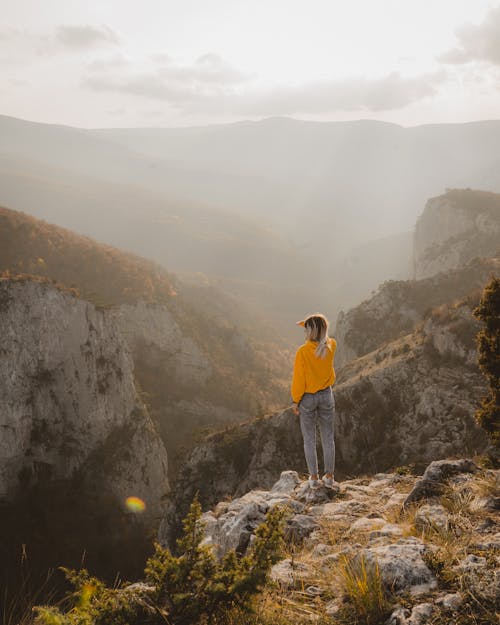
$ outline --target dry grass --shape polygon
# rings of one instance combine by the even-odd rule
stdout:
[[[345,610],[341,610],[338,617],[344,619],[347,613],[352,622],[367,625],[374,625],[384,621],[390,612],[391,604],[390,598],[383,584],[377,562],[368,564],[362,556],[353,558],[343,557],[339,563],[339,573],[347,605]]]
[[[442,505],[451,515],[458,516],[470,515],[472,511],[472,505],[476,496],[469,485],[465,486],[459,485],[450,485],[440,499]]]
[[[484,476],[475,479],[473,483],[473,490],[479,498],[487,498],[497,496],[499,496],[500,490],[500,475],[492,471],[486,471]]]

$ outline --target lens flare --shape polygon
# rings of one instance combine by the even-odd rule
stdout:
[[[132,512],[136,513],[140,513],[144,511],[146,507],[145,502],[141,499],[134,496],[126,498],[125,503],[126,507]]]

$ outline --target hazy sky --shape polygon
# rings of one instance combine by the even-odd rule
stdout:
[[[336,120],[367,118],[386,120],[407,126],[437,122],[457,122],[500,118],[500,2],[477,0],[85,0],[2,0],[0,16],[0,113],[32,120],[86,127],[139,126],[186,126],[285,115],[303,119]]]

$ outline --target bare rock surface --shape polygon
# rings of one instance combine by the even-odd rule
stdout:
[[[0,424],[2,432],[0,439],[0,500],[9,501],[22,489],[43,483],[73,479],[80,471],[123,504],[127,496],[138,496],[146,502],[145,518],[154,519],[162,513],[164,498],[168,490],[166,451],[135,389],[131,356],[113,319],[108,313],[47,283],[1,280],[0,285],[0,334],[2,338],[0,365]]]

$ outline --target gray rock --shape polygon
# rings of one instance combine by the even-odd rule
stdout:
[[[407,625],[408,621],[408,617],[409,617],[411,613],[409,609],[398,606],[392,613],[389,618],[384,625]]]
[[[432,461],[426,469],[421,479],[417,481],[414,487],[405,500],[404,506],[421,500],[439,496],[443,494],[445,490],[445,481],[450,478],[461,473],[475,473],[478,469],[477,465],[469,459],[449,460],[445,460]]]
[[[472,545],[475,549],[482,551],[495,550],[500,550],[500,531],[495,534],[490,536],[486,535],[483,537],[481,541],[474,542]]]
[[[418,509],[415,515],[415,526],[420,530],[432,527],[441,530],[445,530],[448,528],[449,516],[447,512],[443,506],[438,504],[425,504]]]
[[[310,596],[315,597],[319,596],[324,592],[323,589],[322,589],[317,586],[308,586],[305,590],[306,594]]]
[[[271,493],[279,493],[292,494],[298,484],[300,484],[300,479],[297,472],[289,470],[282,472],[278,481],[274,485],[271,489]]]
[[[477,556],[473,554],[469,554],[455,566],[452,569],[458,572],[474,572],[483,569],[487,568],[487,562],[486,558],[481,556]]]
[[[386,625],[425,625],[432,613],[433,607],[431,603],[422,603],[413,607],[411,611],[406,608],[400,607],[396,608],[386,622]]]
[[[314,519],[307,515],[301,514],[297,514],[287,521],[285,529],[285,538],[289,541],[295,543],[299,543],[311,534],[315,530],[319,528],[318,524]]]
[[[341,607],[341,606],[338,601],[339,600],[333,600],[328,602],[325,606],[325,611],[326,615],[331,617],[336,615],[339,611]]]
[[[369,537],[370,541],[390,538],[401,537],[403,534],[403,530],[400,526],[388,523],[387,523],[379,529],[374,530],[369,533]]]
[[[445,486],[443,483],[431,480],[423,479],[419,479],[404,501],[403,507],[415,502],[436,497],[440,497],[445,491]]]
[[[169,489],[167,477],[167,455],[163,444],[136,391],[131,355],[111,313],[46,283],[2,280],[0,284],[0,356],[0,498],[7,502],[19,493],[21,474],[24,480],[23,488],[51,482],[62,482],[79,478],[87,480],[92,491],[106,492],[123,505],[128,496],[137,496],[146,503],[146,508],[136,520],[152,528],[164,510],[164,499]]]
[[[375,517],[371,518],[365,517],[361,517],[356,520],[351,526],[350,533],[361,532],[366,532],[376,530],[378,530],[387,524],[386,520],[380,517]]]
[[[312,571],[311,567],[304,563],[286,559],[279,562],[272,567],[270,573],[270,579],[285,588],[291,588],[297,585],[302,585],[303,582],[312,575]]]
[[[473,473],[479,470],[477,466],[472,460],[467,459],[449,460],[445,459],[431,462],[424,472],[423,477],[424,480],[428,480],[442,482],[453,476],[463,473]]]
[[[436,604],[443,607],[445,610],[452,611],[457,611],[463,603],[463,599],[460,593],[450,593],[440,597],[436,600]]]
[[[396,591],[409,590],[413,587],[425,584],[436,585],[436,580],[424,561],[422,556],[425,551],[425,545],[419,540],[413,537],[399,539],[396,543],[365,549],[360,554],[368,564],[374,565],[378,564],[381,577],[386,586]]]
[[[337,496],[340,491],[339,485],[335,482],[332,488],[327,487],[320,482],[319,486],[315,487],[311,486],[308,481],[304,481],[295,492],[295,498],[299,501],[311,505],[317,505],[329,502]]]
[[[323,556],[331,554],[333,547],[329,545],[322,543],[318,543],[314,546],[313,550],[313,554],[314,556],[323,557]]]

